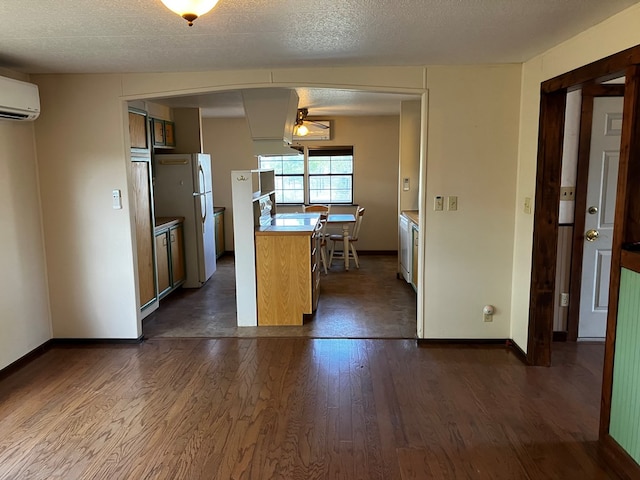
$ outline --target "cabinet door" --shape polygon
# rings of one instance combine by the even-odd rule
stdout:
[[[139,307],[143,307],[156,298],[155,297],[153,242],[149,174],[150,163],[143,161],[131,162],[136,237],[137,251],[138,282],[140,297],[140,303]]]
[[[157,119],[152,119],[153,144],[155,146],[165,146],[165,138],[164,121]]]
[[[164,137],[165,145],[173,147],[175,146],[175,127],[173,122],[165,121],[164,124]]]
[[[225,250],[224,233],[224,213],[220,212],[215,214],[215,230],[216,252],[216,256],[217,258],[224,254]]]
[[[183,231],[183,226],[177,226],[172,228],[171,228],[169,233],[170,237],[171,247],[170,251],[171,255],[171,263],[172,267],[171,271],[172,275],[171,282],[172,287],[185,280],[185,263],[184,254]]]
[[[147,128],[147,117],[144,113],[129,112],[129,131],[131,148],[140,149],[148,149]]]
[[[168,233],[169,232],[165,231],[163,233],[159,234],[155,237],[156,247],[156,260],[158,280],[158,291],[160,295],[169,289],[171,285],[170,281],[169,258]]]

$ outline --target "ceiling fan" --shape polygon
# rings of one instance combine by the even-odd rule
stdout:
[[[299,136],[306,136],[309,132],[309,128],[305,124],[310,124],[316,127],[323,129],[327,129],[330,127],[325,123],[318,122],[311,120],[307,120],[308,110],[307,108],[298,108],[297,111],[296,120],[293,131],[294,135]]]

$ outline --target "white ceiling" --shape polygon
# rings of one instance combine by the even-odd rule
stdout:
[[[221,0],[214,10],[198,19],[192,28],[157,0],[0,0],[0,67],[24,73],[104,73],[198,71],[228,69],[349,66],[377,66],[502,63],[523,62],[639,1],[635,0]],[[340,109],[344,112],[348,102],[373,100],[344,92],[301,91],[311,103],[299,103],[310,108],[310,114],[328,114]],[[384,112],[384,103],[397,102],[395,97],[374,97],[381,102],[380,112]],[[230,101],[223,96],[221,102]]]

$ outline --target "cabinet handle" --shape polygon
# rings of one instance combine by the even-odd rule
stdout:
[[[171,239],[171,243],[174,243],[175,241],[175,235],[173,234],[170,235]]]
[[[165,235],[163,238],[163,246],[167,246],[167,239]]]

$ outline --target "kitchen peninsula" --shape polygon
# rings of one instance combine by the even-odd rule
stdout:
[[[292,213],[274,215],[268,224],[257,226],[255,233],[257,294],[258,304],[258,325],[302,325],[305,314],[312,314],[317,307],[319,295],[320,267],[320,216],[316,213]]]
[[[237,311],[237,326],[290,325],[302,325],[305,315],[312,314],[318,304],[320,272],[320,217],[318,213],[302,213],[278,214],[275,196],[275,175],[273,170],[245,170],[231,172],[233,208],[234,250],[235,258]]]

